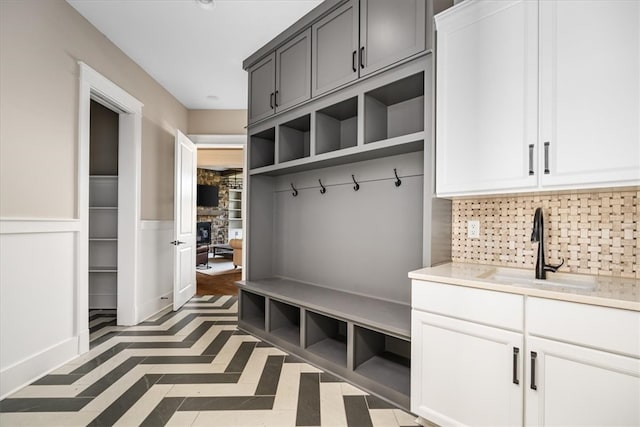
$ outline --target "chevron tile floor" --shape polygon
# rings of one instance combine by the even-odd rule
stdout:
[[[351,426],[360,427],[415,426],[415,417],[237,329],[237,296],[203,296],[193,298],[181,309],[131,327],[115,327],[115,312],[108,310],[93,311],[90,316],[91,350],[0,402],[0,426],[6,426],[210,426],[234,427],[239,426]]]

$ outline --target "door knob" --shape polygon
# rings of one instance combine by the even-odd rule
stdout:
[[[187,243],[185,242],[184,242],[177,240],[175,240],[169,243],[173,244],[172,245],[176,246]]]

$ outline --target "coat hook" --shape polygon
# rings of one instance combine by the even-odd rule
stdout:
[[[291,184],[290,184],[293,191],[292,195],[295,197],[298,195],[298,191],[294,186],[292,182]]]
[[[396,168],[394,168],[394,172],[396,180],[395,182],[395,186],[398,187],[402,184],[402,182],[398,176]]]
[[[352,179],[355,185],[353,188],[354,188],[354,191],[358,191],[360,189],[360,185],[357,182],[353,174],[352,175]]]
[[[320,192],[321,194],[325,194],[327,190],[326,191],[326,187],[322,184],[321,179],[318,180],[321,187]]]

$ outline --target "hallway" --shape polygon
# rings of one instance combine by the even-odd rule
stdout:
[[[237,329],[237,296],[202,296],[193,298],[180,311],[168,313],[134,327],[120,328],[112,325],[114,312],[92,313],[91,350],[0,402],[0,425],[57,426],[163,425],[186,426],[398,426],[414,425],[414,417],[376,398]]]

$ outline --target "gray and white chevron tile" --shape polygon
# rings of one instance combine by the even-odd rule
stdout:
[[[222,426],[226,427],[245,426],[316,426],[393,427],[415,425],[415,417],[237,329],[237,298],[229,296],[193,297],[180,311],[168,313],[134,327],[119,327],[115,325],[115,312],[111,310],[97,310],[90,313],[91,350],[0,402],[0,425],[5,426]]]

